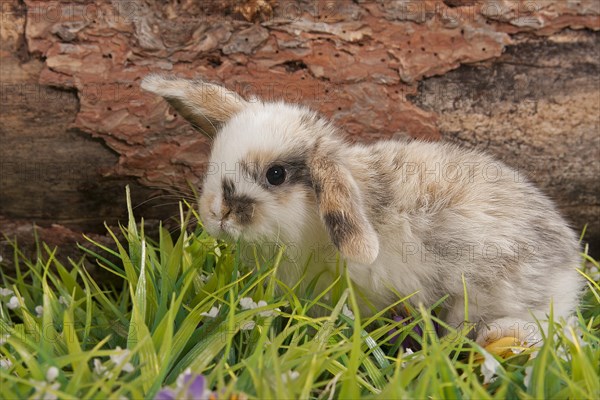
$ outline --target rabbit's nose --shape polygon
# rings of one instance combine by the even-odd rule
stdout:
[[[214,199],[210,204],[209,211],[212,217],[216,219],[225,219],[231,212],[231,208],[227,206],[224,202],[221,202],[216,199]]]
[[[222,206],[221,211],[221,213],[220,226],[222,230],[225,230],[225,227],[228,222],[228,217],[231,213],[231,208],[230,208],[226,206]]]
[[[225,205],[224,204],[221,208],[221,216],[222,220],[228,219],[227,218],[231,213],[232,209],[229,207]]]

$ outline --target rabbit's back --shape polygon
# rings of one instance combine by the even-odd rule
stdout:
[[[528,309],[547,309],[552,299],[557,313],[564,316],[573,309],[582,283],[575,269],[579,262],[579,245],[573,232],[550,200],[529,182],[522,173],[483,153],[459,148],[453,145],[421,142],[382,142],[369,146],[354,146],[347,159],[352,160],[355,175],[363,185],[364,201],[381,243],[381,254],[368,275],[357,281],[371,282],[373,291],[382,293],[381,285],[393,285],[395,290],[408,294],[420,290],[414,298],[430,304],[446,294],[459,303],[463,295],[463,276],[473,305],[473,313],[495,318],[510,315],[528,316]],[[379,294],[382,302],[389,301]]]

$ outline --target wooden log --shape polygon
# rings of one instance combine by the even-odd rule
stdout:
[[[103,232],[103,221],[113,224],[125,218],[124,185],[131,184],[136,205],[157,194],[155,188],[184,188],[190,183],[199,187],[209,151],[209,143],[169,109],[164,101],[139,90],[140,79],[151,71],[215,80],[245,94],[308,104],[332,119],[352,140],[365,141],[406,136],[430,140],[449,140],[488,150],[523,171],[555,199],[578,231],[588,223],[588,239],[597,250],[600,240],[598,185],[599,50],[600,4],[595,0],[525,2],[521,1],[437,0],[390,2],[236,0],[147,2],[139,1],[24,1],[1,2],[0,49],[0,233],[31,241],[31,226],[34,222],[45,228],[42,239],[64,238],[63,242],[74,242],[81,232]],[[149,206],[136,211],[150,221],[172,216],[174,210]],[[8,252],[5,241],[0,244],[0,255]],[[62,229],[72,233],[57,235]]]

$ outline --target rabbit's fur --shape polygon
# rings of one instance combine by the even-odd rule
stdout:
[[[443,143],[382,141],[369,145],[348,143],[331,123],[304,107],[282,103],[265,103],[255,99],[248,101],[222,87],[204,82],[152,75],[143,79],[142,88],[161,95],[198,129],[214,139],[209,169],[200,198],[200,213],[206,229],[212,234],[240,238],[249,243],[274,242],[285,244],[292,254],[278,270],[280,278],[292,287],[298,282],[309,259],[306,281],[327,269],[331,272],[336,262],[328,249],[333,243],[347,262],[348,272],[366,300],[361,311],[370,313],[396,302],[399,294],[414,294],[410,301],[430,305],[447,294],[445,321],[456,327],[464,320],[464,280],[468,295],[469,321],[488,325],[478,331],[480,343],[507,334],[531,341],[536,330],[535,319],[547,319],[552,302],[554,318],[567,317],[575,309],[583,284],[576,269],[580,262],[578,240],[551,201],[515,170],[483,153]],[[286,181],[279,185],[271,185],[265,176],[267,170],[275,165],[284,166]]]

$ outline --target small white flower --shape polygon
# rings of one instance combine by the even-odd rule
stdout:
[[[59,374],[59,371],[57,367],[53,366],[52,366],[47,370],[46,375],[46,380],[51,383],[55,381]]]
[[[501,366],[499,362],[495,359],[493,355],[486,351],[482,349],[482,353],[484,357],[484,361],[481,367],[481,372],[484,378],[483,384],[486,384],[492,381],[492,379],[496,374],[498,370]]]
[[[35,393],[34,393],[32,398],[42,400],[57,400],[57,395],[49,392],[49,390],[57,391],[60,387],[60,383],[56,382],[51,384],[45,381],[40,381],[30,380],[35,389]]]
[[[260,316],[265,317],[270,317],[276,315],[276,312],[280,312],[281,310],[278,308],[273,308],[275,309],[263,311],[259,313]],[[268,305],[267,301],[261,300],[257,303],[258,308],[259,307],[264,307]]]
[[[253,321],[247,321],[243,323],[240,328],[242,330],[253,330],[256,325],[257,324]]]
[[[281,374],[281,379],[283,383],[287,383],[291,381],[296,380],[300,375],[301,374],[297,371],[291,370],[285,373]]]
[[[35,307],[35,311],[37,315],[37,317],[42,317],[43,313],[43,306],[39,305]]]
[[[14,294],[14,291],[8,288],[0,288],[0,297],[5,297]]]
[[[276,312],[280,312],[280,309],[278,308],[274,308],[276,309],[268,310],[264,311],[259,313],[260,316],[265,317],[271,317],[276,315]]]
[[[7,341],[10,336],[9,334],[2,334],[4,335],[0,335],[0,345],[4,345]]]
[[[104,366],[99,358],[94,358],[93,361],[94,367],[94,371],[97,375],[102,376],[106,373],[107,369],[108,368]]]
[[[344,304],[342,310],[342,314],[353,320],[355,318],[353,313],[348,307],[346,304]]]
[[[55,395],[50,393],[46,393],[44,397],[45,400],[56,400],[58,397]],[[53,390],[56,391],[59,389],[60,389],[60,383],[56,382],[51,384],[48,387]]]
[[[245,310],[254,309],[258,307],[258,304],[252,300],[253,299],[249,297],[245,297],[241,299],[239,303],[243,310],[244,309]]]
[[[211,318],[215,318],[218,314],[220,309],[220,305],[219,307],[215,307],[213,306],[208,312],[204,312],[200,314],[203,316],[209,317]]]
[[[20,305],[18,298],[16,296],[12,296],[7,304],[7,307],[12,310],[16,309],[21,306]]]
[[[111,355],[110,358],[113,363],[117,366],[122,366],[122,371],[127,372],[125,373],[133,372],[135,369],[131,363],[127,362],[123,365],[122,365],[125,360],[129,357],[130,353],[130,349],[123,349],[119,346],[116,347],[117,354]]]
[[[0,358],[0,368],[5,369],[9,369],[12,365],[12,361],[8,358]]]
[[[415,353],[414,352],[411,348],[406,348],[403,352],[402,358],[403,357],[410,358],[412,357],[407,357],[405,356],[409,356]],[[402,360],[401,367],[404,368],[407,366],[407,362],[403,361]]]
[[[65,297],[61,296],[59,296],[58,302],[63,305],[68,306],[68,301]]]
[[[129,362],[128,362],[123,366],[122,371],[123,371],[127,373],[131,373],[131,372],[135,371],[135,367]]]
[[[254,302],[251,297],[245,297],[240,300],[239,304],[243,310],[249,310],[267,306],[269,304],[263,300],[259,300],[258,303]],[[267,317],[275,315],[275,311],[280,311],[280,308],[274,308],[276,309],[263,311],[259,313],[260,316]]]
[[[111,361],[117,365],[121,364],[125,359],[129,356],[130,350],[126,349],[122,349],[119,345],[115,348],[116,354],[110,355],[110,357]]]

